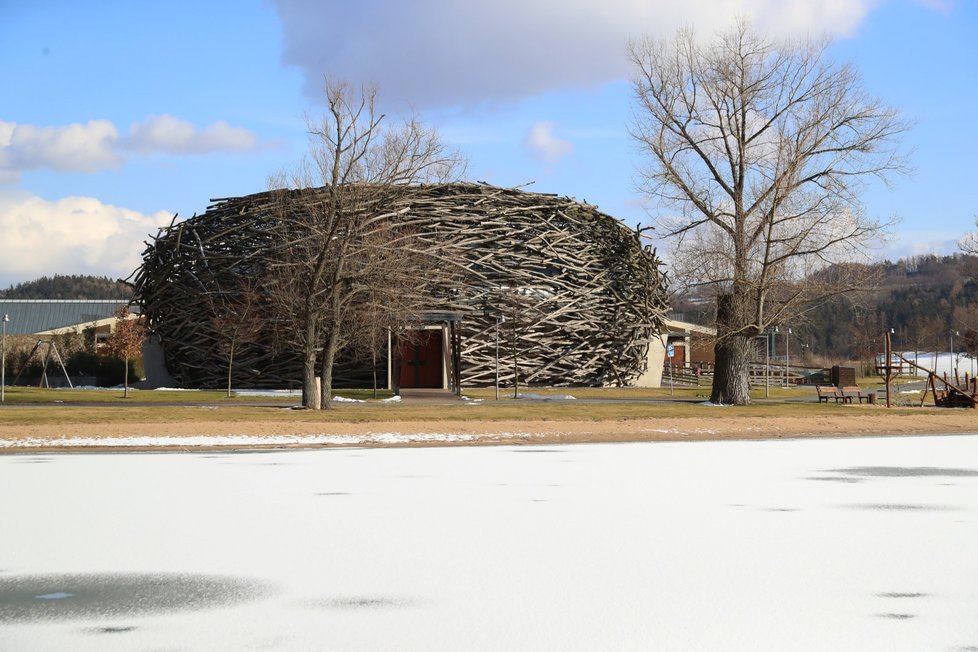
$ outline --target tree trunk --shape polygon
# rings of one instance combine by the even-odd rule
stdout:
[[[377,399],[378,384],[377,379],[377,362],[376,343],[375,340],[372,344],[372,348],[371,352],[372,356],[372,367],[373,389],[373,399]]]
[[[338,348],[338,341],[337,328],[332,329],[328,338],[324,353],[322,370],[321,393],[321,409],[332,409],[332,383],[334,362]]]
[[[746,405],[750,404],[749,374],[753,337],[753,333],[742,329],[745,325],[747,303],[741,294],[721,295],[717,297],[717,342],[715,346],[715,367],[710,402],[718,404]]]
[[[233,342],[229,354],[228,365],[227,388],[227,398],[231,399],[232,395],[232,370],[234,350],[233,347]]]
[[[124,361],[124,398],[129,398],[128,375],[128,366],[129,358],[125,356]]]
[[[307,343],[304,349],[302,391],[303,407],[307,409],[317,409],[318,390],[316,382],[316,356],[314,343]]]
[[[398,338],[392,335],[389,350],[389,354],[391,358],[391,375],[389,379],[389,384],[394,396],[401,396],[400,378],[402,359],[402,351],[401,344]]]
[[[710,402],[718,404],[746,405],[750,404],[749,370],[750,366],[752,337],[743,335],[731,335],[718,341],[715,347],[715,368]]]

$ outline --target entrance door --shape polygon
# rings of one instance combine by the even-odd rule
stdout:
[[[686,348],[684,344],[674,343],[674,353],[672,361],[672,364],[676,366],[685,366],[687,361],[686,354]]]
[[[441,330],[424,330],[417,333],[418,337],[415,342],[401,344],[400,348],[401,356],[399,383],[401,388],[442,388],[443,346]]]

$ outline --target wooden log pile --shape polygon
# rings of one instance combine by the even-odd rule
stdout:
[[[460,322],[462,386],[490,386],[495,380],[497,328],[503,361],[501,381],[511,385],[517,372],[521,385],[624,385],[645,371],[649,340],[661,332],[666,310],[666,280],[654,250],[643,245],[640,235],[592,206],[564,197],[470,183],[403,186],[384,201],[384,209],[418,235],[411,247],[436,258],[445,275],[430,288],[431,313],[454,315]],[[228,299],[243,278],[260,279],[283,251],[275,227],[282,214],[282,197],[286,197],[288,211],[302,211],[322,198],[321,191],[310,189],[299,191],[275,191],[214,201],[205,213],[163,229],[147,247],[134,280],[136,300],[161,340],[169,370],[176,380],[188,386],[219,386],[226,381],[226,363],[220,355],[222,333],[213,326],[215,306],[234,305]],[[278,326],[290,316],[259,310],[255,313],[261,322],[261,336],[243,344],[235,354],[234,377],[237,386],[286,386],[300,381],[298,356],[277,338]],[[345,359],[337,370],[337,385],[368,385],[370,364]]]

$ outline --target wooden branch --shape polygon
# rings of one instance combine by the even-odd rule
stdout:
[[[514,329],[521,382],[545,385],[599,385],[628,383],[645,371],[648,342],[662,332],[666,311],[666,279],[655,252],[644,248],[634,231],[592,206],[561,197],[471,183],[386,187],[374,203],[357,200],[370,209],[377,225],[387,221],[417,236],[392,241],[406,243],[404,255],[424,255],[439,260],[437,277],[418,280],[418,287],[427,289],[430,310],[461,314],[462,376],[467,386],[488,386],[495,380],[496,315],[507,318],[501,326],[502,355],[511,358]],[[214,303],[207,292],[234,292],[243,276],[261,280],[294,253],[311,244],[300,216],[329,200],[322,189],[272,191],[215,201],[204,214],[162,229],[143,254],[143,263],[135,276],[135,297],[161,341],[169,371],[181,385],[216,388],[227,384],[226,335],[215,332]],[[301,361],[282,336],[293,316],[274,310],[267,294],[252,310],[261,334],[235,348],[234,383],[238,386],[294,386],[301,381]],[[337,386],[370,386],[372,370],[369,361],[341,360],[336,372]],[[504,365],[503,383],[514,382],[512,365]],[[376,254],[369,243],[356,244],[367,256]],[[370,187],[355,186],[346,191],[370,194]],[[254,284],[262,295],[262,282]]]

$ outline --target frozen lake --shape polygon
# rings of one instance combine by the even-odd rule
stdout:
[[[978,651],[978,436],[752,442],[329,450],[235,454],[194,453],[28,455],[0,456],[0,650],[637,650],[921,650]]]

